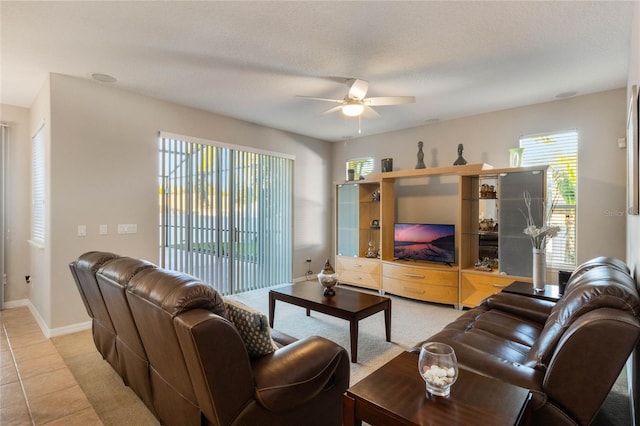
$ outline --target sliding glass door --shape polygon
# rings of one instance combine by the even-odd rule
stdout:
[[[292,180],[293,158],[285,155],[256,151],[177,135],[160,134],[160,262],[163,267],[188,273],[208,282],[224,295],[291,282],[292,270]]]

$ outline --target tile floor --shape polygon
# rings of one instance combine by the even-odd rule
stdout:
[[[51,340],[45,337],[29,310],[25,307],[0,310],[0,425],[6,426],[21,425],[63,425],[68,426],[83,425],[103,425],[91,404],[62,359]]]

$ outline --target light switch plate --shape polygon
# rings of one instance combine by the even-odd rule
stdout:
[[[108,233],[108,225],[106,224],[103,224],[99,225],[99,234],[102,235],[107,235]]]
[[[137,224],[118,224],[118,234],[136,234],[137,232]]]
[[[87,233],[86,225],[78,225],[77,230],[77,235],[83,237],[84,237],[88,234]]]

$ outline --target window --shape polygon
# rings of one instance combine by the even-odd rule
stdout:
[[[292,282],[292,251],[293,157],[261,151],[248,151],[244,148],[193,138],[162,133],[159,140],[160,194],[160,266],[191,274],[210,284],[223,295]]]
[[[551,201],[550,225],[558,225],[561,229],[560,234],[551,240],[547,247],[547,254],[548,262],[553,266],[561,268],[576,265],[577,254],[576,235],[577,201],[577,181],[578,171],[577,164],[578,134],[576,130],[528,136],[520,138],[520,146],[523,150],[522,159],[523,166],[549,165],[547,180],[547,199]]]
[[[43,124],[32,138],[32,170],[31,193],[32,204],[31,205],[31,241],[37,244],[43,244],[45,237],[45,164]]]
[[[373,171],[373,158],[369,157],[370,158],[363,158],[348,160],[346,163],[346,172],[347,176],[346,180],[349,180],[348,172],[349,168],[354,170],[354,179],[357,180],[369,174]]]

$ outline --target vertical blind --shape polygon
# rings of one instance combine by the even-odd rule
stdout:
[[[43,244],[45,237],[45,162],[43,124],[36,132],[32,138],[32,170],[31,193],[31,240],[39,244]]]
[[[198,139],[162,133],[159,141],[160,179],[160,260],[163,267],[189,273],[211,284],[222,294],[237,293],[292,281],[292,181],[293,158],[271,153],[248,151],[235,147]]]
[[[549,263],[560,268],[565,267],[575,266],[577,257],[576,231],[577,207],[577,185],[578,167],[577,163],[578,135],[577,129],[568,131],[525,136],[520,139],[520,147],[523,148],[522,161],[524,166],[549,165],[547,180],[547,198],[551,211],[549,224],[559,226],[560,230],[558,236],[554,237],[547,246],[547,258]]]

